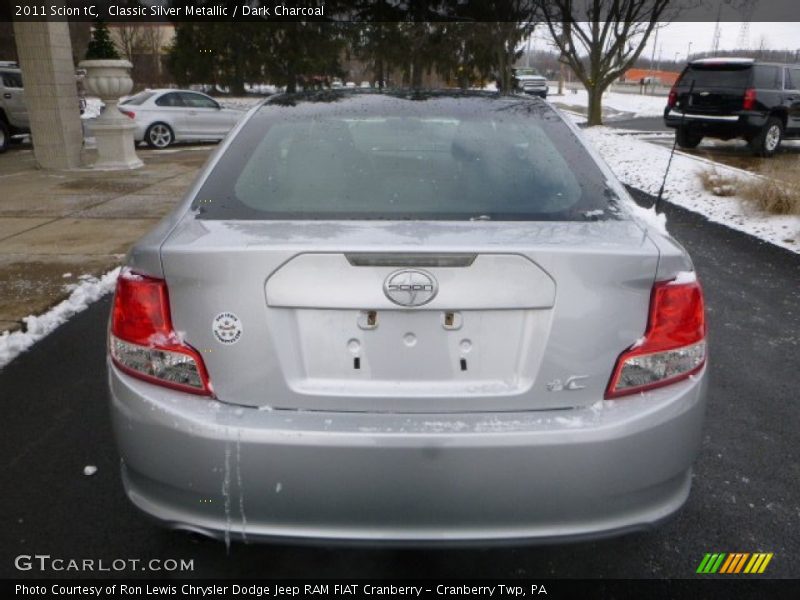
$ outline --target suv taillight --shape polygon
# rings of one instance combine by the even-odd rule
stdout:
[[[135,119],[135,112],[129,110],[121,109],[120,108],[120,112],[131,119]]]
[[[706,330],[703,294],[699,281],[688,277],[655,284],[651,293],[650,310],[646,333],[638,342],[622,353],[618,359],[606,392],[606,399],[614,398],[651,389],[672,383],[688,377],[702,368],[706,359]]]
[[[756,106],[757,96],[755,88],[750,88],[745,91],[743,99],[743,104],[742,106],[743,110],[755,110]]]
[[[672,108],[676,106],[678,97],[677,90],[677,84],[673,85],[669,92],[668,99],[668,108]]]
[[[212,395],[212,390],[202,358],[196,350],[185,343],[173,328],[171,321],[167,286],[165,281],[123,271],[118,280],[113,304],[109,335],[109,351],[115,365],[126,373],[152,383],[195,394]]]

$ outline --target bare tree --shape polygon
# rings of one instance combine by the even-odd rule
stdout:
[[[588,122],[589,126],[602,124],[602,94],[609,86],[634,64],[644,48],[650,35],[666,16],[666,10],[672,0],[541,0],[540,5],[541,12],[550,33],[564,60],[587,89],[589,97]]]
[[[152,24],[145,24],[141,36],[141,44],[142,52],[149,57],[149,63],[147,67],[149,78],[149,83],[157,85],[163,83],[161,58],[163,42],[163,33],[161,24],[154,23]]]
[[[144,26],[142,23],[132,22],[122,22],[114,25],[112,36],[122,55],[133,64],[134,57],[140,50]]]

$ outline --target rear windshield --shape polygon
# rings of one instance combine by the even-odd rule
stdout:
[[[696,87],[748,88],[750,80],[752,65],[724,64],[717,65],[691,66],[685,71],[680,81],[681,87],[689,87],[693,80]]]
[[[154,92],[148,92],[144,91],[137,94],[128,98],[119,104],[128,105],[141,105],[151,97],[154,95]]]
[[[320,101],[285,99],[262,106],[235,138],[195,197],[193,206],[205,219],[404,219],[581,220],[611,217],[609,194],[602,173],[567,126],[548,105],[526,99],[486,97],[410,99],[374,94],[347,97],[331,92]]]

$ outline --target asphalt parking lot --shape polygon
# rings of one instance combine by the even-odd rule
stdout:
[[[697,463],[692,495],[678,517],[656,530],[604,541],[566,545],[429,549],[234,544],[228,554],[224,545],[162,530],[144,519],[123,496],[107,411],[104,353],[105,328],[110,301],[108,296],[68,322],[0,372],[0,407],[4,419],[0,447],[4,483],[0,501],[3,535],[0,539],[0,577],[60,576],[64,573],[18,572],[14,567],[14,556],[35,553],[67,558],[194,559],[194,571],[185,575],[208,578],[217,577],[392,577],[531,578],[535,577],[674,578],[692,577],[705,552],[774,552],[766,577],[800,577],[800,452],[797,441],[797,403],[800,386],[800,256],[707,221],[681,209],[668,207],[668,228],[691,252],[706,292],[710,325],[710,395],[702,453]],[[98,466],[93,476],[83,475],[85,465]],[[138,578],[163,574],[135,573]]]

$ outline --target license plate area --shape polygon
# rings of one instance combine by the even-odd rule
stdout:
[[[284,326],[275,331],[292,350],[283,354],[288,384],[297,392],[306,394],[420,396],[455,395],[496,395],[520,393],[530,387],[540,358],[537,351],[546,336],[547,320],[546,311],[528,310],[373,310],[281,309]]]

